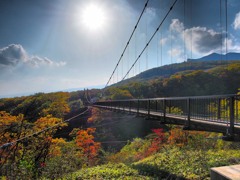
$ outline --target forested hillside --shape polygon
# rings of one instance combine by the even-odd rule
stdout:
[[[165,78],[175,74],[175,73],[187,71],[202,70],[207,70],[215,67],[232,64],[235,63],[239,63],[240,61],[238,60],[227,61],[223,60],[221,61],[218,60],[214,61],[190,61],[179,63],[167,65],[162,66],[147,70],[131,78],[125,80],[121,82],[117,83],[117,85],[122,84],[120,85],[130,82],[143,81],[153,79],[162,77]]]
[[[151,98],[158,97],[181,96],[192,96],[226,94],[236,94],[240,85],[240,61],[236,61],[229,64],[229,62],[207,62],[185,63],[160,67],[160,68],[149,70],[129,80],[122,83],[119,83],[105,89],[105,94],[107,99],[116,99],[139,98]],[[159,73],[162,73],[162,76],[159,76]]]

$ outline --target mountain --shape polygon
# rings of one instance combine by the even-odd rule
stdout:
[[[191,62],[197,62],[210,61],[214,61],[229,60],[240,60],[240,53],[227,53],[226,55],[216,54],[218,53],[213,53],[211,54],[210,54],[206,56],[196,59],[189,59],[186,61]]]
[[[208,61],[204,60],[206,61],[190,61],[179,63],[174,64],[166,65],[159,67],[153,68],[143,72],[135,76],[125,80],[117,83],[112,86],[117,86],[126,84],[130,82],[144,81],[153,79],[162,78],[167,78],[177,73],[183,73],[181,74],[188,73],[191,71],[202,70],[206,70],[214,68],[214,67],[227,65],[231,63],[237,62],[239,61],[228,61],[224,60],[220,61],[215,60],[213,61]]]

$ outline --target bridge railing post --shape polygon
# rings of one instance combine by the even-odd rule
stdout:
[[[147,108],[147,119],[150,119],[150,110],[151,106],[150,108],[151,104],[150,106],[151,101],[149,100],[148,99]]]
[[[169,111],[169,114],[171,114],[171,110],[172,102],[170,99],[169,101],[168,105],[169,103],[169,109],[168,107]]]
[[[131,99],[129,102],[129,113],[131,113]]]
[[[156,100],[155,105],[155,109],[157,113],[158,110],[158,100]]]
[[[221,118],[221,98],[218,98],[217,103],[217,120],[220,120]]]
[[[191,112],[191,100],[189,97],[187,100],[187,123],[188,129],[190,126]]]
[[[140,102],[138,98],[137,105],[137,116],[139,116],[139,114]]]
[[[234,109],[235,97],[233,96],[230,97],[230,103],[229,101],[230,105],[229,107],[230,109],[229,113],[230,121],[230,126],[229,130],[230,136],[234,135],[234,122],[235,124],[234,120],[235,118],[234,117],[235,113]]]
[[[164,99],[163,102],[163,118],[165,122],[166,116],[166,99]]]
[[[120,111],[121,104],[119,100],[118,103],[118,111]]]

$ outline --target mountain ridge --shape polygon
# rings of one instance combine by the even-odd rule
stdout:
[[[111,86],[119,86],[126,84],[130,82],[139,81],[144,81],[152,79],[161,78],[166,78],[171,76],[177,73],[182,72],[188,71],[203,70],[205,71],[206,70],[214,68],[214,67],[227,65],[233,63],[240,62],[240,60],[227,60],[229,61],[224,60],[220,61],[221,60],[217,60],[213,61],[190,61],[179,63],[167,65],[162,66],[153,68],[145,71],[135,76],[125,80],[117,83]]]
[[[194,59],[188,59],[187,62],[197,62],[212,61],[217,61],[226,60],[224,61],[233,60],[240,60],[240,53],[232,52],[226,54],[225,55],[223,54],[214,53],[204,56],[200,58]]]

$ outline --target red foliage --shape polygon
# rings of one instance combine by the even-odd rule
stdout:
[[[163,141],[165,140],[165,136],[164,132],[162,128],[158,128],[160,129],[152,129],[152,130],[157,136],[157,137],[153,139],[156,141],[164,142]]]
[[[165,143],[166,138],[164,132],[162,128],[158,128],[160,129],[152,129],[152,130],[155,134],[156,135],[157,135],[153,140],[145,155],[146,156],[148,156],[156,152],[160,149],[163,144],[164,141]]]

